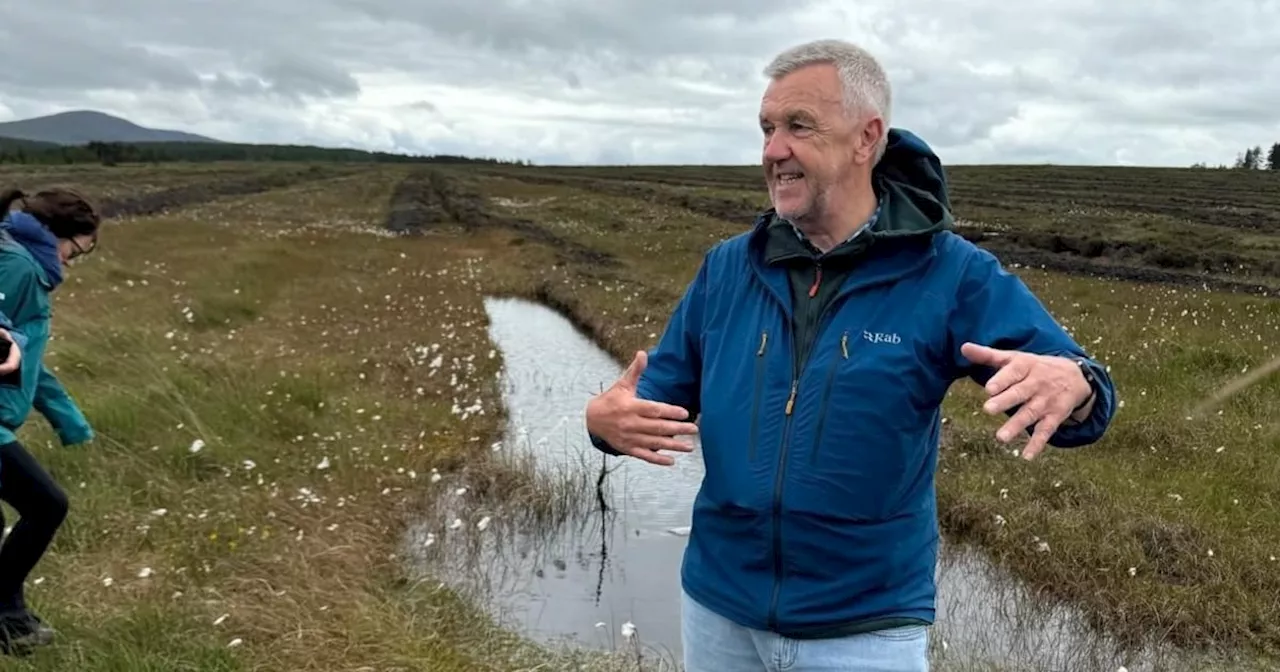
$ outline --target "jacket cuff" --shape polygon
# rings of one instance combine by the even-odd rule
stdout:
[[[76,427],[64,430],[58,430],[58,436],[63,446],[71,446],[86,443],[92,440],[95,435],[91,427],[86,425],[82,427]]]
[[[1077,422],[1070,418],[1059,426],[1048,444],[1061,448],[1075,448],[1088,445],[1099,440],[1107,429],[1113,412],[1114,400],[1105,378],[1107,374],[1101,365],[1091,360],[1086,359],[1085,364],[1094,375],[1094,382],[1092,386],[1093,405],[1088,416],[1081,421]]]
[[[598,450],[610,456],[622,456],[623,454],[612,447],[607,441],[593,434],[589,433],[589,437],[593,446]]]

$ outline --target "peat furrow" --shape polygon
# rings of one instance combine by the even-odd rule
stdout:
[[[1267,209],[1265,204],[1242,204],[1203,198],[1110,195],[1100,196],[1096,193],[1065,193],[1044,189],[1017,190],[1002,188],[983,190],[982,196],[971,196],[972,192],[957,190],[953,200],[953,210],[959,214],[967,207],[993,202],[1034,212],[1073,207],[1104,209],[1117,212],[1138,213],[1146,215],[1160,215],[1201,225],[1241,230],[1280,233],[1280,215]]]
[[[386,227],[397,234],[408,235],[420,235],[433,228],[443,224],[452,224],[452,220],[441,204],[432,183],[432,172],[419,170],[411,173],[396,186],[391,195],[386,221]]]
[[[539,169],[533,179],[557,179],[578,182],[604,181],[612,183],[627,182],[676,187],[700,187],[731,191],[764,192],[765,185],[763,175],[755,178],[749,176],[730,173],[719,175],[714,171],[690,172],[687,176],[677,172],[617,172],[607,169],[603,170],[547,167]],[[529,169],[484,168],[480,170],[486,176],[520,180],[529,176]]]
[[[988,239],[977,244],[997,256],[1005,266],[1015,265],[1052,271],[1065,274],[1106,279],[1198,288],[1213,291],[1238,293],[1267,297],[1276,296],[1278,288],[1264,285],[1220,279],[1192,272],[1181,272],[1144,266],[1108,263],[1102,260],[1051,252],[1044,250],[1020,246],[1014,243]]]
[[[104,200],[101,206],[102,215],[107,218],[156,215],[173,209],[206,203],[223,197],[255,194],[290,187],[306,182],[334,177],[345,174],[334,169],[313,166],[304,170],[248,176],[241,178],[185,185],[130,197]]]
[[[956,232],[970,241],[1010,259],[1056,259],[1067,265],[1082,265],[1088,269],[1113,269],[1107,272],[1119,279],[1135,279],[1134,276],[1116,275],[1118,269],[1131,269],[1147,278],[1144,282],[1175,284],[1223,283],[1222,287],[1249,293],[1267,293],[1262,286],[1225,279],[1212,279],[1211,274],[1237,275],[1244,271],[1268,278],[1280,277],[1280,261],[1240,255],[1232,251],[1213,248],[1197,251],[1165,246],[1155,243],[1132,241],[1111,241],[1101,238],[1045,232],[1008,232],[993,234],[977,229],[961,229]]]
[[[494,173],[495,175],[531,184],[564,186],[597,193],[626,197],[671,207],[681,208],[705,216],[749,226],[754,218],[767,207],[746,198],[733,198],[696,194],[683,194],[662,188],[613,180],[560,176],[505,173]],[[762,193],[760,198],[767,201],[767,195]]]
[[[1201,273],[1176,269],[1204,263],[1219,267],[1241,263],[1258,266],[1259,260],[1241,258],[1231,255],[1216,254],[1211,258],[1189,260],[1175,251],[1132,246],[1123,250],[1121,243],[1113,243],[1110,248],[1098,249],[1084,241],[1071,241],[1061,236],[1041,242],[1039,233],[1028,233],[1026,241],[984,236],[979,232],[963,230],[958,232],[994,253],[1006,264],[1018,264],[1071,275],[1189,287],[1264,296],[1275,296],[1277,288],[1251,283],[1214,278]],[[743,202],[724,202],[728,200],[675,194],[667,190],[617,182],[562,176],[503,173],[501,176],[527,183],[563,186],[642,199],[684,209],[748,227],[760,209]],[[1135,258],[1136,264],[1112,263],[1099,256],[1109,252]],[[1042,245],[1055,246],[1054,239],[1062,244],[1055,250],[1042,249]]]
[[[1231,249],[1209,246],[1194,248],[1143,241],[1112,240],[1087,234],[1073,235],[1042,231],[1010,231],[994,234],[972,229],[961,229],[961,234],[972,242],[983,243],[989,241],[1006,249],[1032,249],[1063,256],[1102,260],[1114,264],[1136,265],[1187,274],[1204,273],[1220,273],[1231,275],[1249,272],[1265,277],[1280,277],[1280,260],[1259,256],[1248,256]]]
[[[545,244],[554,250],[562,260],[599,267],[613,267],[620,266],[618,259],[611,254],[565,237],[548,230],[531,220],[495,213],[487,208],[485,198],[480,194],[470,190],[436,171],[432,176],[432,183],[445,211],[465,227],[472,229],[491,227],[513,230],[530,240]]]
[[[601,180],[613,182],[628,182],[677,187],[700,187],[730,191],[764,192],[765,185],[763,175],[758,178],[717,177],[712,173],[685,177],[670,174],[658,175],[646,173],[590,174],[577,174],[554,171],[548,171],[553,176],[581,180]]]
[[[424,169],[411,174],[394,190],[386,224],[389,229],[402,234],[419,235],[439,225],[459,226],[468,232],[491,228],[500,228],[515,231],[528,240],[544,244],[553,249],[562,260],[600,267],[615,267],[620,265],[616,257],[608,253],[556,234],[532,221],[495,213],[488,209],[484,197],[436,170]]]

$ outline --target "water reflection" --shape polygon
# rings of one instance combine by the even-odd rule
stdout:
[[[491,336],[504,355],[503,390],[512,425],[502,449],[516,456],[522,451],[536,455],[538,468],[576,482],[586,493],[579,514],[552,533],[533,533],[500,520],[483,532],[471,532],[435,545],[435,563],[457,583],[474,588],[506,624],[547,643],[568,640],[583,646],[618,647],[622,624],[634,624],[638,639],[660,656],[679,660],[679,572],[693,500],[704,469],[698,451],[676,457],[676,467],[661,467],[634,460],[606,458],[591,448],[584,433],[582,411],[588,397],[614,382],[622,368],[558,314],[537,304],[511,299],[487,299]],[[939,571],[938,621],[933,629],[935,670],[1117,670],[1171,669],[1167,663],[1108,653],[1105,640],[1090,632],[1070,610],[1044,608],[977,553],[946,545]],[[597,501],[593,492],[603,466],[608,468],[603,497]]]

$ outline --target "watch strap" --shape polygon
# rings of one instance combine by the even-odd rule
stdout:
[[[1083,358],[1076,358],[1075,362],[1080,369],[1091,389],[1091,393],[1072,410],[1072,415],[1078,412],[1094,400],[1097,394],[1097,378],[1087,360]]]

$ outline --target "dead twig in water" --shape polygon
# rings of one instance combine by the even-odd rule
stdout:
[[[601,453],[601,465],[596,484],[596,496],[599,507],[602,512],[607,512],[610,510],[604,495],[604,485],[608,475],[610,473],[607,466],[607,462],[608,456]]]

